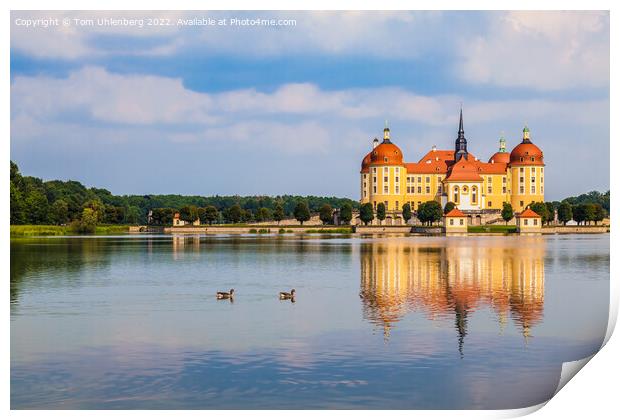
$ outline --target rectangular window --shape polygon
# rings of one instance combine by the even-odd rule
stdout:
[[[375,184],[373,187],[373,193],[376,194],[377,192],[377,188]]]
[[[524,203],[523,201],[520,201],[520,207],[523,207]]]
[[[367,195],[367,193],[365,190],[364,192],[364,197],[368,196]]]
[[[399,194],[399,187],[397,184],[395,187],[395,194]]]
[[[440,183],[438,186],[438,193],[441,194],[442,194],[442,186]]]
[[[421,183],[421,177],[417,177],[417,182],[420,183]]]
[[[544,192],[544,186],[541,185],[540,190],[541,194],[545,193]]]
[[[388,194],[388,186],[386,186],[388,185],[384,186],[384,194]]]
[[[535,219],[534,218],[533,223],[535,226],[539,224],[536,222],[539,222],[537,221],[539,220]]]
[[[371,168],[373,169],[373,174],[376,174],[377,172],[377,168],[375,167]]]
[[[426,183],[430,183],[430,177],[426,177],[426,181],[425,179]]]
[[[545,169],[541,167],[540,169],[541,175],[543,174],[544,170]]]
[[[535,194],[536,189],[535,186],[531,186],[531,194]]]
[[[395,182],[398,183],[399,183],[399,176],[396,176],[395,178]]]
[[[459,219],[460,226],[461,225],[465,224],[464,223],[464,219],[460,218],[462,219]]]
[[[528,219],[524,219],[524,225],[526,225],[527,227],[528,223]]]
[[[524,168],[522,167],[520,167],[520,173],[523,174],[524,172]]]
[[[506,177],[502,177],[502,183],[505,184],[506,184],[507,180],[507,178]]]
[[[421,186],[418,186],[417,189],[417,193],[420,194],[422,193]]]
[[[395,204],[395,210],[399,210],[399,201],[396,201]]]
[[[531,178],[531,183],[535,183],[536,181],[535,182],[535,178],[533,175]]]
[[[389,172],[389,168],[388,167],[384,167],[383,170],[384,174],[387,174]]]
[[[373,183],[376,184],[377,182],[377,178],[375,175],[373,178]]]
[[[502,193],[505,194],[506,194],[506,190],[507,192],[505,185],[502,189]]]
[[[490,184],[492,184],[492,177],[489,176],[487,179],[487,183]]]
[[[430,194],[430,186],[426,186],[426,194]]]
[[[523,183],[524,182],[524,178],[522,175],[519,180],[520,183]]]
[[[388,210],[388,201],[384,201],[384,205],[386,210]]]
[[[454,225],[454,219],[452,218],[450,218],[450,225]]]
[[[543,184],[544,183],[544,179],[542,176],[540,179],[540,183]]]
[[[524,194],[524,188],[522,185],[520,188],[520,194]]]
[[[376,201],[373,202],[373,207],[376,212],[377,205]]]
[[[384,176],[383,182],[386,183],[388,183],[388,177],[386,176]]]
[[[492,194],[492,185],[488,185],[487,192],[488,194]]]
[[[401,168],[397,167],[395,169],[395,173],[399,174],[397,173],[399,173],[399,169]]]
[[[363,184],[363,188],[366,189],[367,188],[367,184],[365,181]]]

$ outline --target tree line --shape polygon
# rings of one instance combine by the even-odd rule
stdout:
[[[47,224],[62,225],[81,221],[85,215],[89,225],[93,222],[103,224],[147,224],[151,210],[154,223],[171,224],[175,212],[180,212],[187,221],[194,221],[196,217],[211,223],[229,222],[234,223],[284,220],[293,217],[305,218],[304,211],[307,206],[308,214],[319,213],[323,210],[324,220],[327,212],[325,206],[335,209],[351,208],[351,212],[359,207],[359,203],[348,198],[332,197],[280,195],[274,197],[266,196],[209,196],[159,195],[113,195],[109,190],[98,188],[88,188],[76,181],[44,181],[39,178],[21,175],[17,165],[11,160],[10,165],[10,223],[43,225]]]

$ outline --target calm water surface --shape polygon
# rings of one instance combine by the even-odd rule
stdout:
[[[557,386],[562,362],[583,358],[599,349],[606,330],[609,299],[609,235],[562,235],[538,237],[402,237],[362,238],[312,236],[159,236],[40,238],[11,241],[11,405],[13,409],[40,408],[56,409],[341,408],[423,409],[518,408],[548,400]],[[216,301],[215,291],[236,288],[234,301]],[[278,301],[278,291],[297,289],[297,301]]]

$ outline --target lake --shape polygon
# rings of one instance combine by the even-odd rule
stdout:
[[[586,357],[599,349],[606,331],[609,305],[610,234],[584,235],[431,237],[415,236],[372,237],[305,235],[264,235],[208,236],[132,235],[109,237],[54,237],[11,240],[11,409],[428,409],[497,409],[526,407],[549,399],[557,386],[562,362]],[[234,300],[216,300],[215,291],[235,289]],[[296,301],[279,300],[278,293],[296,288]]]

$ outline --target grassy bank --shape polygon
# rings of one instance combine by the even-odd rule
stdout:
[[[468,233],[517,233],[516,226],[512,225],[487,225],[483,226],[468,226]]]
[[[10,225],[10,236],[52,236],[73,235],[77,234],[68,226],[44,225]],[[128,232],[128,226],[124,225],[100,225],[96,227],[95,234],[102,235],[124,233]]]

